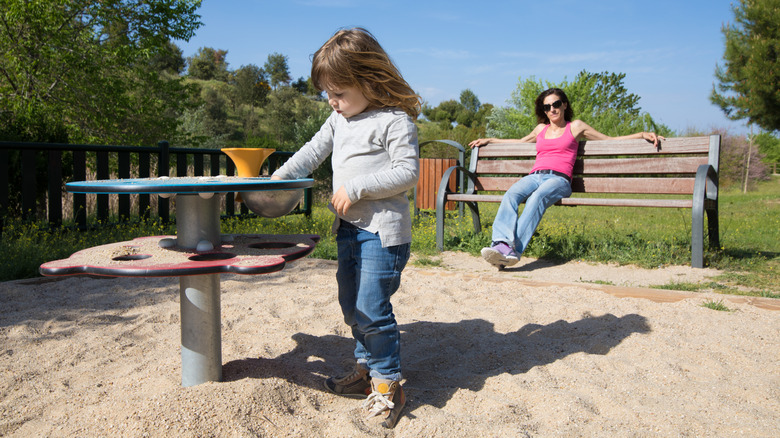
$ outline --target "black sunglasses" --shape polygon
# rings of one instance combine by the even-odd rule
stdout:
[[[550,104],[543,104],[543,108],[544,112],[548,112],[553,108],[557,109],[561,107],[563,103],[560,99]]]

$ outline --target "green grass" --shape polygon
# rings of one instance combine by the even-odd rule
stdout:
[[[560,261],[575,260],[605,263],[632,264],[645,268],[655,268],[670,265],[690,265],[691,209],[578,207],[553,207],[548,210],[525,254],[529,256]],[[780,298],[780,186],[780,179],[776,178],[756,185],[755,190],[745,194],[738,190],[721,190],[719,204],[720,248],[705,248],[705,266],[725,271],[714,284],[690,286],[697,290],[711,290],[724,293]],[[497,204],[481,203],[480,208],[483,231],[474,235],[468,208],[462,218],[452,211],[447,221],[444,249],[464,251],[478,256],[480,248],[490,243],[491,224],[497,209]],[[433,226],[426,224],[420,227],[423,237],[419,243],[424,251],[430,251],[428,242],[433,240]]]
[[[736,291],[736,288],[730,287],[717,282],[694,283],[686,282],[678,282],[674,281],[669,283],[660,285],[652,285],[651,288],[695,292],[709,290],[729,290]]]
[[[690,264],[691,210],[685,209],[579,207],[554,207],[548,210],[526,252],[528,256],[559,261],[576,260],[605,263],[632,264],[647,268]],[[662,285],[670,289],[711,290],[724,293],[780,298],[780,180],[760,183],[754,191],[744,194],[739,191],[722,191],[720,198],[720,248],[705,248],[705,265],[724,271],[714,282],[698,285]],[[111,242],[129,240],[135,237],[175,233],[175,226],[152,221],[118,225],[107,225],[88,232],[69,231],[67,227],[51,231],[38,224],[7,220],[0,245],[4,260],[0,267],[0,281],[38,276],[38,266],[44,262],[67,257],[77,250]],[[311,218],[295,215],[274,219],[227,219],[222,222],[222,233],[319,234],[322,238],[312,256],[325,259],[336,259],[335,239],[330,232],[333,216],[324,205],[316,205]],[[458,216],[457,211],[449,212],[446,224],[445,249],[479,255],[480,249],[490,243],[491,224],[496,212],[497,204],[482,203],[480,207],[483,230],[477,234],[473,232],[471,217],[467,208],[463,217]],[[424,212],[414,219],[412,250],[417,256],[418,266],[436,266],[435,229],[435,213]]]
[[[442,260],[439,258],[433,258],[426,256],[422,256],[413,261],[413,265],[420,267],[438,267],[442,265]]]
[[[692,292],[703,291],[701,290],[707,289],[705,285],[697,283],[683,282],[672,282],[667,284],[659,285],[653,285],[649,287],[659,289],[672,290]]]
[[[713,300],[703,302],[702,307],[708,308],[713,310],[722,311],[730,311],[730,309],[724,304],[722,300],[715,301]]]
[[[151,220],[124,224],[98,225],[92,230],[84,232],[74,231],[66,225],[56,230],[50,230],[37,223],[22,223],[18,221],[7,221],[4,228],[0,246],[5,262],[0,265],[0,281],[35,277],[39,276],[38,267],[46,261],[66,258],[78,250],[108,243],[131,240],[136,237],[158,235],[174,235],[176,231],[175,224],[163,224],[156,220]],[[221,224],[221,233],[262,234],[317,234],[324,237],[313,252],[312,257],[327,259],[336,259],[336,240],[330,237],[332,215],[326,208],[316,208],[310,219],[298,214],[272,220],[263,218],[244,219],[240,218],[224,219]]]

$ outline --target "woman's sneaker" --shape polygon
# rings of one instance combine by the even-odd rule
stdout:
[[[366,398],[371,392],[371,379],[369,375],[369,370],[363,363],[357,362],[351,374],[343,377],[331,377],[325,380],[324,385],[330,391],[336,394],[348,397],[357,398]]]
[[[399,382],[374,378],[371,382],[372,386],[372,391],[364,403],[364,407],[368,410],[368,415],[367,420],[377,416],[381,421],[382,426],[386,428],[394,428],[406,401],[403,390]]]
[[[511,266],[519,262],[519,259],[513,249],[505,242],[494,242],[492,246],[483,248],[481,252],[482,257],[489,263],[500,268],[507,266]]]

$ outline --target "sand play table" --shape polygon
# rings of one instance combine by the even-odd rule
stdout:
[[[274,272],[283,269],[286,263],[304,257],[312,252],[320,236],[314,235],[221,235],[220,230],[220,197],[222,193],[237,191],[249,194],[267,191],[295,191],[313,186],[313,179],[275,181],[261,177],[253,178],[220,176],[216,177],[181,177],[91,181],[67,183],[67,190],[76,193],[153,193],[175,198],[177,231],[176,236],[155,236],[108,244],[82,250],[65,259],[44,263],[40,268],[41,275],[51,276],[76,275],[92,275],[114,277],[180,277],[182,386],[191,386],[210,381],[222,381],[220,287],[220,273],[253,275]]]

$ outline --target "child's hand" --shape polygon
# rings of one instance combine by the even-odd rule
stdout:
[[[341,215],[345,215],[351,206],[351,202],[343,185],[337,191],[332,197],[331,202],[337,214]]]
[[[275,175],[271,175],[270,180],[282,180],[282,178],[278,176]]]

